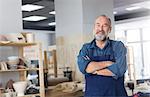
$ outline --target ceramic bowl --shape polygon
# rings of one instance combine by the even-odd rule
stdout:
[[[16,65],[20,62],[17,60],[13,61],[7,61],[8,65]]]
[[[9,56],[7,59],[11,61],[18,60],[19,60],[19,57],[17,56]]]
[[[17,56],[12,56],[8,57],[8,63],[7,61],[8,65],[17,65],[19,62],[19,57]]]

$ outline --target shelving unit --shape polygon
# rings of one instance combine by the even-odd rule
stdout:
[[[22,69],[10,70],[0,70],[0,72],[16,72],[29,71],[38,71],[40,69],[38,68],[25,68],[27,69]]]
[[[22,96],[25,97],[30,97],[34,96],[37,97],[35,96],[45,97],[45,93],[44,82],[43,65],[42,59],[42,55],[41,44],[39,43],[17,43],[11,42],[3,43],[5,42],[0,42],[0,47],[6,46],[17,47],[18,47],[19,57],[23,58],[24,54],[24,50],[23,52],[24,47],[31,46],[37,46],[37,49],[39,49],[39,53],[38,60],[39,68],[29,68],[23,69],[7,70],[0,70],[0,73],[5,73],[10,72],[14,73],[12,72],[18,72],[19,74],[19,80],[21,81],[26,80],[26,77],[27,71],[39,71],[39,87],[40,89],[39,94],[33,94]]]
[[[45,73],[50,73],[48,74],[55,76],[53,77],[57,77],[58,73],[57,75],[57,65],[56,54],[56,50],[53,50],[49,51],[44,51],[44,61],[45,67],[44,65]],[[49,65],[53,65],[51,67],[53,68],[49,68],[48,64]],[[48,53],[50,53],[50,54],[49,58],[48,55],[47,57]],[[50,59],[51,57],[51,61]]]
[[[6,43],[0,42],[0,46],[16,46],[20,47],[29,46],[37,45],[37,43],[18,43],[10,42]]]

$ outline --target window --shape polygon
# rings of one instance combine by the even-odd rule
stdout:
[[[118,40],[120,40],[125,43],[126,46],[132,47],[133,51],[134,64],[135,68],[135,75],[136,79],[145,79],[150,78],[150,72],[149,74],[150,68],[150,37],[149,39],[150,35],[150,28],[146,26],[144,26],[144,25],[147,20],[140,20],[142,21],[137,21],[125,23],[123,23],[115,25],[117,29],[116,28],[115,34],[115,38]],[[141,24],[141,26],[137,25],[140,24]],[[133,78],[132,74],[131,77]],[[131,26],[134,25],[134,27]],[[127,72],[128,74],[128,71]]]
[[[142,55],[140,51],[141,51],[141,44],[139,43],[128,43],[128,46],[133,48],[133,52],[134,56],[133,55],[134,58],[133,63],[134,61],[135,70],[135,74],[137,75],[135,75],[137,79],[143,78],[142,77],[143,71],[142,70],[143,66],[142,62],[141,58],[142,60]],[[138,53],[137,54],[137,52],[138,52]]]
[[[143,36],[143,40],[150,40],[150,28],[143,28],[143,32],[142,30]]]
[[[127,39],[127,42],[131,42],[140,41],[140,30],[138,29],[134,29],[130,30],[127,30],[127,37],[126,35]]]
[[[144,77],[146,78],[150,78],[150,72],[149,74],[150,70],[150,42],[146,42],[144,43],[143,44],[143,51],[144,55],[143,53],[144,57],[143,55],[144,59]]]
[[[125,44],[126,44],[126,40],[125,31],[123,30],[119,30],[115,32],[115,39],[121,41]]]

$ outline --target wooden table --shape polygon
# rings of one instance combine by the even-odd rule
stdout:
[[[79,91],[71,93],[67,93],[59,91],[55,92],[50,91],[52,90],[47,90],[46,93],[46,97],[83,97],[83,92],[81,91]]]

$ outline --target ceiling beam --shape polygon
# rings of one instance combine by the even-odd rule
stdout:
[[[133,13],[128,14],[116,15],[115,17],[115,21],[118,21],[128,19],[141,17],[148,16],[150,15],[149,10],[148,11],[144,11]]]
[[[32,4],[36,2],[43,1],[41,0],[22,0],[22,5],[28,4]]]

